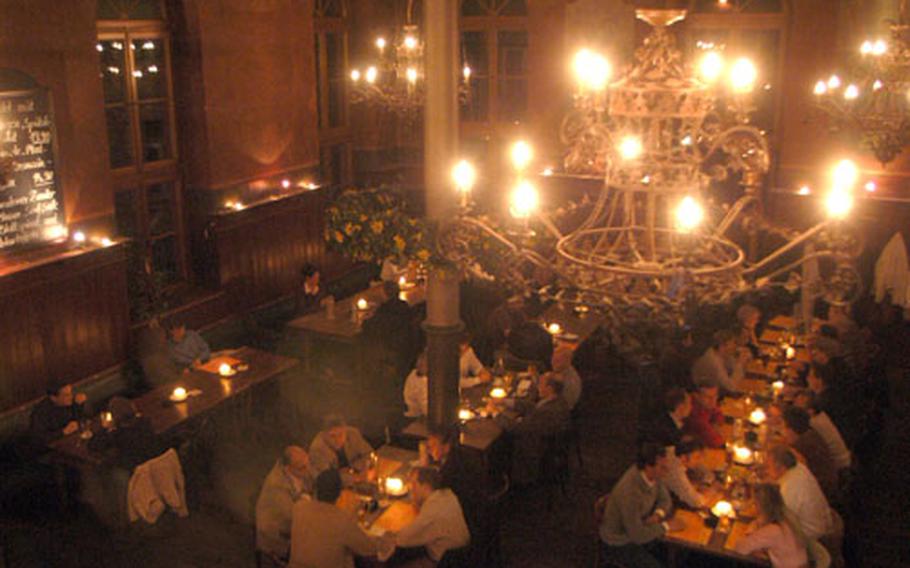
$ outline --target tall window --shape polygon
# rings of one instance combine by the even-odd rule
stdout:
[[[315,42],[315,54],[317,65],[317,104],[320,140],[320,161],[323,180],[330,183],[343,184],[349,181],[351,146],[351,139],[348,117],[346,74],[349,23],[347,6],[345,0],[315,0],[313,14]]]
[[[136,263],[148,272],[157,274],[161,281],[170,285],[184,278],[185,268],[181,215],[181,187],[178,173],[169,43],[164,10],[160,0],[98,0],[98,40],[96,46],[99,58],[99,72],[102,82],[110,152],[109,159],[115,182],[115,210],[119,232],[136,242]]]
[[[469,123],[491,123],[520,121],[526,117],[528,102],[528,18],[527,0],[463,0],[461,7],[462,55],[464,64],[471,68],[471,96],[462,106],[462,120]]]
[[[753,123],[769,132],[772,143],[776,140],[781,102],[780,97],[783,69],[786,26],[785,6],[783,0],[731,0],[724,6],[713,0],[692,0],[693,13],[687,19],[686,46],[696,57],[700,48],[711,47],[721,50],[728,58],[744,56],[750,58],[759,70],[759,80],[754,95],[756,110]]]

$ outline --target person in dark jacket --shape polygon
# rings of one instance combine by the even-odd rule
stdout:
[[[554,347],[553,338],[540,324],[534,321],[525,321],[509,333],[507,340],[508,351],[510,355],[522,361],[531,362],[538,365],[540,371],[550,371]]]
[[[87,416],[85,407],[86,397],[85,393],[74,393],[71,383],[48,389],[46,398],[35,405],[30,416],[30,433],[36,444],[44,445],[60,437],[76,432],[79,428],[79,422]]]
[[[431,427],[427,439],[427,451],[430,465],[439,468],[443,487],[451,489],[459,499],[469,528],[473,535],[483,508],[483,493],[482,484],[476,481],[482,477],[483,473],[472,467],[458,441],[459,432],[457,428]]]
[[[301,268],[301,274],[303,282],[297,291],[295,300],[294,313],[298,315],[303,315],[318,310],[322,302],[328,295],[326,290],[321,281],[321,272],[315,265],[308,263]]]
[[[663,406],[663,412],[645,423],[639,435],[639,442],[651,442],[656,443],[663,447],[676,446],[682,441],[684,423],[691,413],[692,407],[691,395],[681,388],[672,388],[664,395]]]
[[[368,345],[377,350],[378,359],[389,365],[395,380],[395,393],[412,367],[419,351],[419,340],[414,320],[414,315],[407,303],[399,298],[399,284],[394,281],[382,282],[385,300],[376,310],[375,314],[363,323],[363,335]]]
[[[113,397],[108,405],[109,423],[103,423],[103,429],[89,441],[89,449],[106,454],[109,462],[127,471],[131,472],[139,465],[161,454],[166,450],[165,445],[155,434],[149,419],[138,413],[132,401],[122,397]]]

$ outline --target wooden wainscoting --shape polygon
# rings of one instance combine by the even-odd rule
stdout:
[[[129,334],[129,316],[127,290],[126,247],[121,244],[109,247],[57,253],[5,274],[0,279],[0,364],[0,411],[11,409],[43,395],[49,385],[77,381],[115,366],[125,360]]]

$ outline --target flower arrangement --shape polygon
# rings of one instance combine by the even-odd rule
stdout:
[[[329,247],[356,261],[371,262],[380,262],[386,259],[428,261],[432,254],[433,247],[426,222],[407,213],[405,201],[400,194],[392,188],[383,187],[370,189],[350,189],[343,192],[336,201],[326,209],[326,221],[325,238]]]

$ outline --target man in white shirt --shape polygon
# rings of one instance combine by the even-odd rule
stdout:
[[[697,385],[709,384],[714,385],[727,392],[737,392],[739,383],[744,376],[744,366],[749,356],[747,350],[739,351],[738,335],[730,330],[721,330],[714,334],[714,344],[703,353],[694,363],[692,369],[692,381]]]
[[[675,447],[671,446],[666,448],[666,470],[662,480],[667,489],[681,501],[691,508],[700,509],[708,506],[708,497],[700,493],[693,485],[688,476],[688,469],[695,466],[693,462],[695,453],[701,449],[700,443],[692,442],[683,442]]]
[[[412,469],[409,483],[412,500],[420,508],[416,518],[395,535],[396,546],[406,548],[423,547],[426,555],[409,562],[406,566],[414,568],[435,566],[447,551],[466,547],[470,541],[470,536],[460,503],[454,493],[449,489],[441,488],[441,477],[438,469],[426,467]]]
[[[412,418],[426,416],[428,403],[427,355],[425,351],[419,356],[415,367],[407,377],[403,389],[403,397],[406,407],[405,416]],[[491,375],[477,358],[467,339],[461,342],[460,372],[459,389],[469,388],[491,380]]]
[[[582,391],[582,381],[577,371],[572,364],[572,359],[574,352],[571,348],[565,345],[559,345],[555,348],[552,360],[552,365],[554,377],[564,385],[563,392],[563,396],[570,410],[574,409],[580,398]]]
[[[817,540],[832,533],[835,527],[831,509],[817,481],[805,465],[799,462],[788,447],[779,444],[770,450],[767,462],[769,477],[779,485],[785,505],[797,517],[804,532],[809,539]]]

